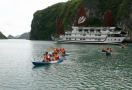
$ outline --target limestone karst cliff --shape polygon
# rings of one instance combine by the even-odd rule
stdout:
[[[132,40],[132,0],[70,0],[64,3],[58,3],[46,8],[45,9],[36,11],[33,16],[34,16],[32,21],[31,26],[30,39],[37,40],[51,40],[51,35],[53,35],[56,31],[56,21],[59,16],[62,20],[64,27],[65,31],[69,29],[70,29],[71,25],[73,25],[73,22],[76,17],[77,17],[76,12],[77,14],[77,9],[79,6],[83,6],[86,11],[87,16],[88,20],[87,22],[87,26],[103,26],[104,16],[105,11],[110,10],[112,15],[114,25],[116,26],[114,27],[121,27],[125,30],[128,31],[128,36],[130,36],[126,39]]]

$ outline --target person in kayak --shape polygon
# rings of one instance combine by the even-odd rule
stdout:
[[[59,48],[56,48],[56,52],[59,53]]]
[[[122,46],[122,48],[126,48],[127,44],[124,43]]]
[[[44,55],[44,60],[41,61],[44,62],[50,62],[51,61],[50,56],[47,51]]]
[[[63,52],[61,53],[65,54],[66,52],[66,51],[63,47]]]
[[[109,51],[110,52],[115,52],[115,50],[113,50],[110,46]]]
[[[104,46],[102,46],[102,52],[106,52],[106,47]]]
[[[53,54],[53,55],[58,53],[57,49],[55,48],[52,54]]]
[[[107,48],[106,52],[106,56],[111,55],[110,48]]]
[[[65,54],[66,52],[67,51],[63,48],[60,48],[60,53]]]
[[[58,60],[59,60],[59,54],[57,53],[58,54],[53,54],[53,58],[52,59],[53,61]]]

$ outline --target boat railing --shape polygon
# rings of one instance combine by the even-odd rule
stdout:
[[[105,36],[101,37],[103,36],[92,36],[88,37],[84,36],[67,36],[62,38],[69,38],[76,39],[74,38],[78,39],[85,38],[86,39],[99,38],[99,39],[106,38]]]

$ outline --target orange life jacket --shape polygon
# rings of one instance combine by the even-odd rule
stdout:
[[[50,55],[48,54],[45,55],[46,60],[50,60]]]
[[[60,50],[61,54],[63,51],[63,49],[61,47]]]
[[[67,51],[63,49],[63,54],[67,53],[65,52]]]
[[[59,54],[59,49],[57,48],[56,49],[56,50]]]
[[[58,53],[56,49],[55,49],[53,53],[53,54],[57,54]]]
[[[65,54],[66,51],[64,49],[60,49],[60,52],[64,54]]]
[[[54,58],[56,59],[54,60],[59,60],[59,54],[55,54]]]

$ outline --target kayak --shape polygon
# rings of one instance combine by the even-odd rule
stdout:
[[[34,66],[35,65],[49,65],[50,64],[63,62],[63,60],[59,59],[59,60],[47,62],[38,61],[34,61],[32,62]]]
[[[128,48],[123,46],[121,46],[123,47],[119,47],[123,49]]]
[[[106,50],[102,50],[102,52],[106,52]]]
[[[108,56],[112,54],[112,53],[106,51],[106,56]]]
[[[71,54],[67,53],[65,54],[60,54],[64,57],[65,56],[69,56]]]

